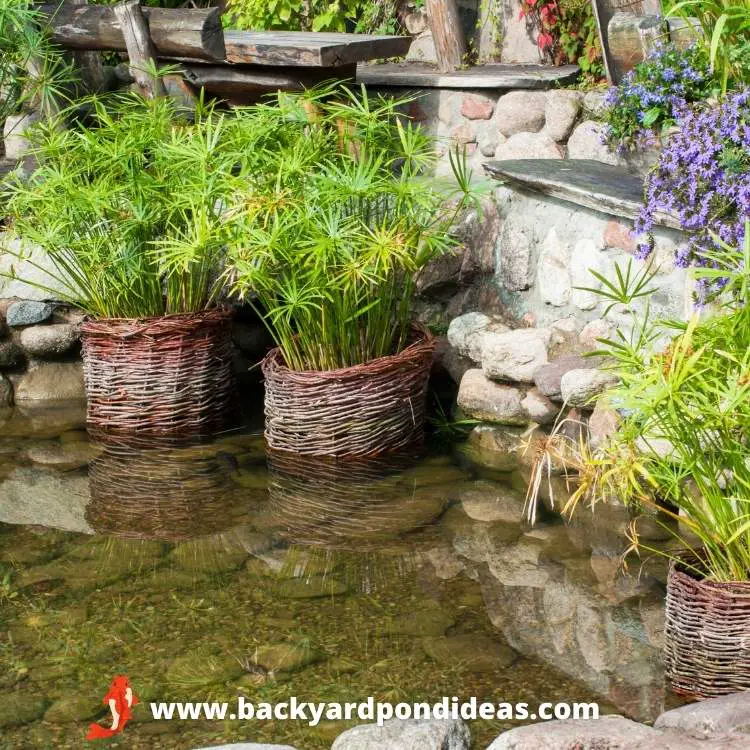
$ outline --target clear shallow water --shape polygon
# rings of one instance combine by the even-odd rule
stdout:
[[[101,700],[114,673],[128,674],[142,700],[232,700],[240,693],[255,702],[297,698],[316,701],[434,701],[445,695],[496,701],[599,701],[603,709],[649,720],[673,700],[665,690],[659,655],[665,564],[653,561],[625,576],[618,567],[627,515],[617,510],[581,515],[569,526],[548,512],[532,530],[522,523],[524,467],[501,473],[477,470],[461,449],[343,467],[321,461],[299,462],[267,457],[258,430],[237,431],[197,446],[107,444],[86,437],[81,403],[0,414],[0,748],[80,748],[89,721],[101,713]],[[131,748],[187,748],[238,740],[287,742],[303,750],[328,747],[346,724],[326,721],[314,729],[297,722],[155,722],[142,704],[123,736],[107,745]],[[471,726],[476,748],[482,748],[511,723],[477,721]]]

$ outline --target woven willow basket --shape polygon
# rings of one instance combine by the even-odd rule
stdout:
[[[687,552],[671,563],[667,589],[665,643],[665,664],[667,675],[674,690],[679,693],[702,699],[750,690],[750,582],[718,583],[699,579],[686,563],[700,563],[699,559]]]
[[[112,434],[187,437],[206,433],[222,427],[228,413],[234,388],[232,365],[231,312],[216,309],[198,313],[175,315],[141,320],[121,319],[87,320],[82,327],[84,374],[87,398],[87,420],[89,427]]]
[[[420,443],[423,438],[426,392],[436,340],[422,327],[414,329],[414,342],[397,354],[376,359],[364,364],[331,371],[295,371],[286,367],[279,349],[273,349],[261,363],[265,380],[265,435],[269,449],[305,455],[333,456],[338,457],[375,456]]]

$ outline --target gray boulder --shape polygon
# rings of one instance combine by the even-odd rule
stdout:
[[[536,370],[547,362],[551,331],[546,328],[530,328],[510,331],[503,333],[486,333],[482,339],[482,364],[485,375],[494,380],[507,380],[519,382],[533,382],[533,376]]]
[[[479,312],[470,312],[452,319],[447,334],[450,345],[457,351],[460,356],[469,358],[476,363],[481,363],[482,353],[482,339],[484,334],[488,332],[503,332],[508,331],[508,327],[500,323],[493,321],[490,317]]]
[[[584,369],[591,361],[579,356],[563,356],[539,367],[533,374],[533,380],[540,393],[552,399],[562,400],[561,383],[563,375],[572,370]]]
[[[461,720],[412,720],[392,720],[385,723],[382,727],[375,724],[361,725],[344,732],[334,741],[331,750],[469,750],[471,741],[469,729]]]
[[[558,142],[565,141],[572,131],[581,109],[581,96],[580,92],[569,90],[552,90],[547,93],[545,112],[545,122],[543,133]]]
[[[611,151],[607,145],[602,142],[603,125],[591,120],[585,120],[575,127],[567,143],[569,159],[591,159],[612,165],[619,166],[624,165],[624,160]]]
[[[638,747],[640,742],[660,738],[659,732],[646,726],[618,716],[591,720],[556,720],[519,727],[505,732],[492,742],[486,750],[566,750],[574,748],[581,750],[621,750]]]
[[[553,423],[559,414],[560,409],[545,395],[536,388],[532,388],[526,394],[522,402],[522,406],[526,412],[530,421],[544,425]]]
[[[499,144],[494,157],[499,160],[520,159],[563,159],[563,148],[556,143],[550,136],[543,132],[539,133],[533,132],[520,132],[510,136],[506,141]]]
[[[45,302],[24,300],[11,304],[8,309],[6,316],[7,324],[12,327],[27,326],[44,322],[50,318],[54,311],[54,305]]]
[[[71,350],[80,339],[80,332],[77,326],[67,323],[49,325],[33,326],[26,328],[21,332],[20,339],[21,346],[25,349],[27,353],[35,357],[50,358],[62,355]]]
[[[480,369],[471,369],[466,372],[461,381],[457,398],[458,407],[469,417],[484,421],[510,425],[523,425],[527,423],[527,418],[521,402],[524,395],[521,390],[512,386],[499,384],[488,379]]]
[[[617,384],[618,380],[617,376],[610,372],[594,369],[577,369],[566,372],[561,379],[561,394],[563,399],[569,406],[594,408],[594,399],[605,391]]]
[[[545,114],[546,96],[545,92],[523,91],[511,91],[500,97],[495,108],[494,120],[500,133],[506,137],[522,133],[535,133],[541,130],[545,121]]]
[[[78,399],[85,399],[82,362],[49,362],[36,364],[20,377],[16,386],[15,401],[46,401]]]
[[[716,735],[731,732],[736,732],[747,735],[747,742],[750,747],[750,692],[743,692],[690,704],[665,712],[658,717],[654,725],[658,729],[676,729],[698,739],[708,739]]]

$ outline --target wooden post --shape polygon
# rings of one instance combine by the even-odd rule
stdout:
[[[104,76],[100,53],[93,51],[73,51],[72,56],[75,64],[76,70],[85,89],[91,93],[102,91],[104,88]],[[71,6],[75,7],[79,7],[88,5],[88,0],[69,0]]]
[[[167,95],[162,81],[156,76],[152,75],[151,70],[156,68],[156,49],[150,37],[148,24],[142,11],[139,0],[127,0],[114,6],[115,15],[120,25],[125,41],[131,71],[142,94],[148,98]]]
[[[461,26],[457,7],[456,0],[426,0],[426,6],[431,28],[439,66],[441,72],[449,72],[457,70],[464,64],[467,51],[466,39]]]

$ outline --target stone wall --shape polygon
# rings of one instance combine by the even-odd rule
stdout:
[[[438,140],[440,148],[446,156],[438,167],[438,174],[450,175],[450,168],[446,153],[457,145],[466,148],[469,163],[477,175],[483,175],[482,164],[489,160],[536,158],[562,159],[566,158],[591,159],[626,168],[635,174],[644,174],[653,162],[657,152],[640,152],[634,155],[617,155],[601,142],[602,125],[600,121],[604,96],[602,90],[593,90],[585,93],[576,89],[524,90],[433,88],[417,90],[393,87],[372,87],[372,91],[397,98],[407,96],[415,98],[406,108],[407,114]]]

